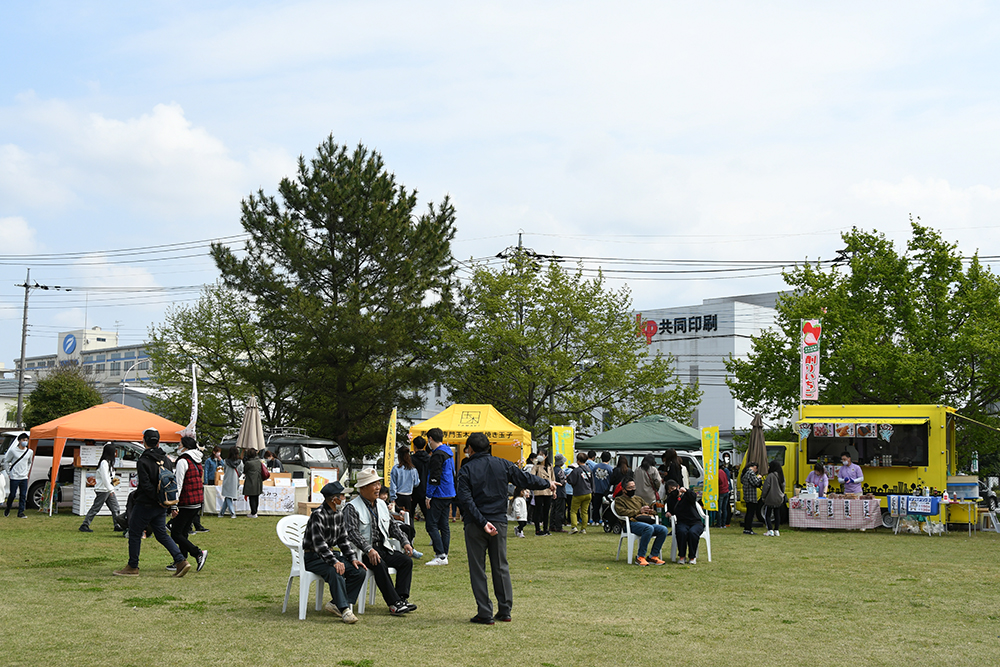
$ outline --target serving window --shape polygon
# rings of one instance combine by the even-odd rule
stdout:
[[[815,426],[825,426],[820,424],[814,425],[814,433],[807,437],[807,459],[809,463],[822,462],[838,465],[841,454],[845,451],[850,453],[854,462],[860,465],[885,465],[886,457],[891,457],[892,466],[928,466],[929,438],[928,423],[902,424],[880,425],[875,428],[877,437],[857,437],[858,429],[854,429],[854,437],[840,437],[836,427],[827,429],[820,428],[818,432],[831,434],[817,436]],[[865,436],[870,433],[864,429]]]

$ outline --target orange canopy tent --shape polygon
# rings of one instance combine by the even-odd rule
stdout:
[[[30,430],[29,447],[35,451],[39,440],[53,439],[53,463],[61,459],[67,440],[141,441],[144,429],[155,428],[159,431],[161,442],[179,442],[181,437],[179,433],[185,427],[155,414],[113,402],[109,402],[62,417],[34,427]],[[51,473],[51,486],[55,487],[58,474],[58,465],[53,465]]]

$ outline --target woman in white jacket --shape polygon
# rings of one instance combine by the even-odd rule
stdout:
[[[79,532],[92,532],[90,525],[93,519],[106,504],[112,513],[113,525],[116,525],[117,519],[120,512],[119,505],[115,493],[116,480],[113,466],[116,456],[116,447],[108,442],[104,447],[97,471],[95,488],[96,494],[95,500],[87,514],[83,523],[79,528]]]

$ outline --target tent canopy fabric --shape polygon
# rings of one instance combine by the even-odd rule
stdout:
[[[652,415],[631,423],[604,432],[578,443],[579,449],[603,449],[619,451],[654,452],[661,452],[666,449],[685,450],[697,450],[702,448],[701,433],[696,429],[669,419],[661,415]]]
[[[48,422],[34,427],[30,430],[29,445],[35,451],[39,440],[53,439],[53,461],[57,462],[61,459],[67,440],[141,441],[144,429],[155,428],[159,431],[161,442],[179,442],[181,437],[179,432],[186,427],[154,414],[114,402],[108,402]],[[52,465],[51,484],[55,488],[59,465]],[[50,513],[52,500],[50,495]]]
[[[455,404],[429,419],[412,426],[409,430],[410,441],[417,436],[424,436],[432,428],[440,428],[444,436],[443,443],[459,447],[459,455],[461,459],[461,448],[470,434],[477,432],[485,433],[491,442],[494,455],[511,460],[515,460],[515,454],[508,454],[513,447],[516,452],[516,459],[521,460],[530,454],[532,440],[530,431],[522,428],[507,418],[490,404]]]

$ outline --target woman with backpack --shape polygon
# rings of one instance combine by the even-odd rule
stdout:
[[[83,523],[79,528],[79,532],[93,532],[90,525],[96,515],[106,505],[112,513],[113,526],[117,523],[120,510],[114,490],[118,483],[113,466],[116,456],[116,447],[108,442],[104,447],[96,475],[95,490],[96,494],[94,502],[86,515]]]
[[[785,501],[783,470],[777,461],[771,461],[768,466],[768,474],[763,484],[761,501],[765,504],[763,514],[767,530],[766,536],[780,536],[779,530],[780,522],[780,509]]]
[[[244,461],[244,481],[243,494],[247,498],[250,507],[249,514],[250,518],[258,518],[259,497],[262,493],[265,466],[262,460],[258,456],[257,449],[251,448],[246,451],[246,455]]]
[[[223,464],[224,471],[221,490],[221,496],[223,500],[218,516],[222,518],[228,508],[232,518],[236,518],[235,502],[239,494],[239,477],[243,473],[244,467],[241,457],[241,452],[238,447],[232,446]]]

